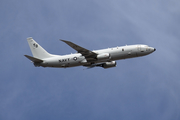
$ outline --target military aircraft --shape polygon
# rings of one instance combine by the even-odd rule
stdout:
[[[26,57],[34,63],[34,66],[39,67],[37,66],[48,67],[63,68],[80,66],[84,66],[88,68],[98,67],[107,68],[116,67],[116,61],[114,60],[119,60],[124,59],[138,57],[147,55],[155,51],[156,49],[152,47],[150,47],[146,45],[139,44],[135,45],[128,45],[119,47],[107,48],[108,49],[95,50],[91,51],[80,46],[69,41],[63,40],[61,40],[71,47],[77,51],[77,53],[65,55],[56,55],[48,53],[45,49],[43,49],[32,37],[28,37],[27,40],[31,50],[33,57],[26,55],[24,56]]]

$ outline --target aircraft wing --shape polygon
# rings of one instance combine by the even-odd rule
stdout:
[[[86,56],[84,57],[88,60],[86,61],[91,61],[96,60],[96,58],[98,54],[89,50],[88,50],[84,48],[69,41],[64,40],[60,40],[66,43],[68,45],[74,49],[79,53],[80,53],[84,56]]]

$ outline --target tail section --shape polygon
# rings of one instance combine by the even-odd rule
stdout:
[[[48,58],[53,56],[54,55],[50,54],[44,49],[34,40],[32,39],[34,38],[31,37],[27,38],[28,43],[30,47],[31,51],[33,55],[33,57],[37,58],[38,59],[43,59]]]

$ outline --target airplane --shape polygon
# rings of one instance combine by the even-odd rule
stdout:
[[[80,66],[84,66],[88,68],[99,67],[106,68],[104,69],[109,68],[116,67],[116,60],[126,59],[131,58],[144,56],[154,52],[156,49],[147,45],[140,44],[134,45],[128,45],[119,47],[107,48],[108,49],[95,50],[91,51],[69,41],[65,40],[60,40],[62,41],[77,51],[77,53],[65,55],[56,55],[48,53],[45,49],[40,46],[32,37],[28,37],[27,40],[30,48],[33,55],[33,57],[28,55],[23,55],[33,62],[35,67],[40,67],[38,66],[45,67],[64,68]]]

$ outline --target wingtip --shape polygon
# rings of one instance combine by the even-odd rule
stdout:
[[[67,40],[59,39],[61,41],[65,42]]]

